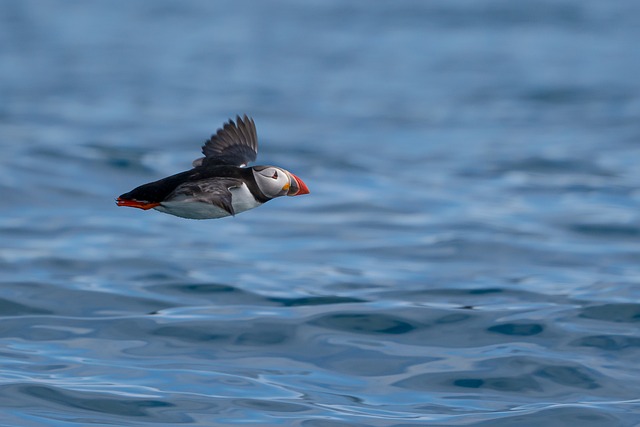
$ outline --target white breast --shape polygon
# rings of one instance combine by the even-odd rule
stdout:
[[[229,216],[228,212],[215,205],[198,201],[197,199],[183,198],[184,199],[165,202],[155,208],[153,208],[159,211],[184,218],[197,219],[214,219]],[[236,214],[252,209],[262,204],[255,199],[245,184],[243,184],[239,187],[230,188],[232,195],[232,205]]]
[[[247,186],[243,183],[240,187],[235,187],[230,190],[232,194],[232,204],[235,211],[237,213],[243,212],[257,207],[263,203],[257,201],[253,195],[252,195]]]

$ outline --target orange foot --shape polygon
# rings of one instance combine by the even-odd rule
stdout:
[[[137,208],[145,210],[151,209],[160,205],[160,203],[152,203],[144,202],[133,200],[126,200],[118,197],[117,201],[117,205],[120,206],[124,206]]]

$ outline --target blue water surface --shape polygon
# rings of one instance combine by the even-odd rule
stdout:
[[[640,3],[633,0],[434,0],[114,1],[0,1],[0,426],[206,426],[255,425],[315,427],[375,426],[631,426],[640,425],[640,76]],[[309,196],[278,199],[234,218],[198,221],[114,206],[114,198],[136,186],[189,168],[203,141],[227,119],[243,112],[254,116],[260,138],[259,163],[281,165],[301,177],[312,191]]]

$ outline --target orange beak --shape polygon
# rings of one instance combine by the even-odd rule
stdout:
[[[289,172],[292,179],[291,180],[289,189],[286,196],[294,196],[306,194],[309,194],[310,192],[308,188],[304,182],[299,178],[293,174]]]

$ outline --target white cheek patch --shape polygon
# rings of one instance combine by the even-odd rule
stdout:
[[[286,174],[278,170],[274,169],[275,172],[278,172],[278,179],[274,179],[270,177],[261,174],[254,171],[254,175],[257,184],[259,188],[265,196],[273,198],[279,196],[283,192],[282,187],[286,184],[287,180]]]

